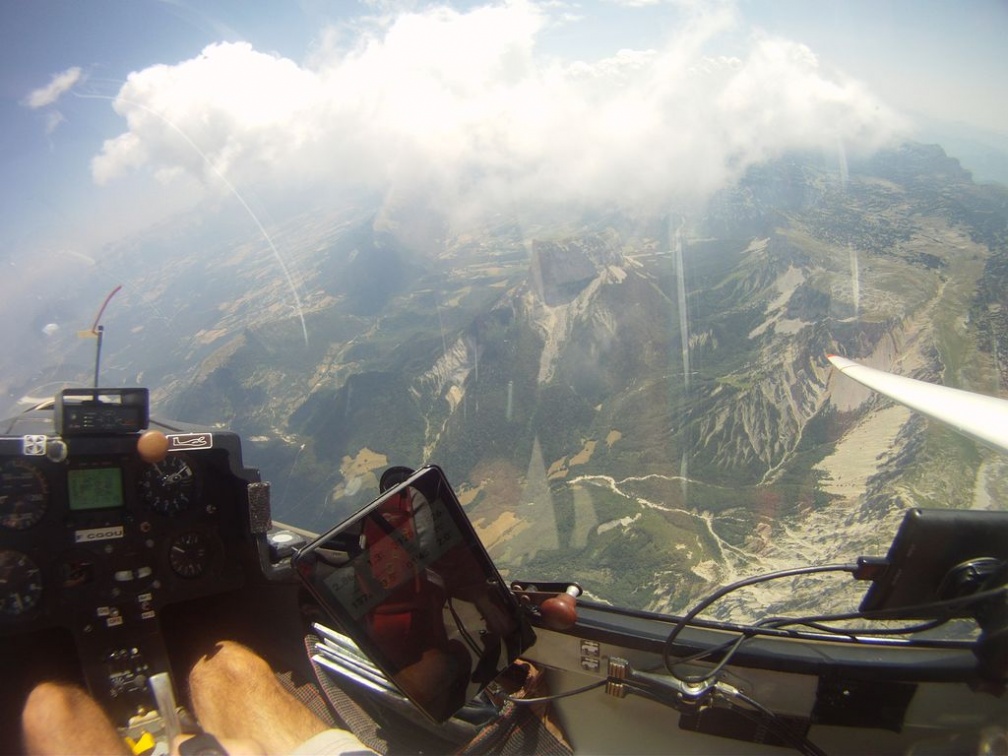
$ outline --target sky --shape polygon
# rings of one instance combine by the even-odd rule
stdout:
[[[455,204],[478,182],[481,201],[516,195],[574,195],[581,200],[609,200],[615,182],[628,203],[676,193],[684,183],[702,194],[735,175],[727,160],[748,162],[783,148],[841,141],[856,147],[912,130],[919,116],[964,123],[1008,139],[1007,54],[1008,5],[1002,2],[940,3],[794,2],[683,3],[639,2],[452,4],[321,2],[284,3],[116,1],[91,4],[44,1],[0,4],[0,141],[4,195],[1,239],[10,246],[21,236],[59,237],[54,227],[70,222],[83,252],[179,210],[204,192],[267,182],[281,191],[318,181],[371,189],[412,185],[417,174]]]
[[[382,195],[388,204],[426,203],[463,221],[505,208],[614,205],[645,209],[702,198],[738,177],[748,166],[794,148],[846,155],[953,126],[1008,151],[1008,52],[1008,4],[1000,0],[890,2],[767,0],[716,2],[627,0],[461,3],[207,0],[105,0],[99,3],[0,0],[0,260],[14,274],[0,278],[0,299],[9,305],[57,277],[80,275],[118,241],[184,214],[211,216],[226,204],[281,208],[329,197]]]

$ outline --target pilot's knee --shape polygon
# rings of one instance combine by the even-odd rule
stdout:
[[[22,726],[25,732],[43,732],[57,720],[70,718],[87,694],[78,687],[63,683],[44,682],[35,686],[29,694],[22,711]]]
[[[220,641],[213,650],[199,659],[191,671],[189,678],[191,687],[196,687],[213,680],[222,680],[231,682],[240,681],[255,676],[265,676],[272,677],[272,671],[267,663],[260,656],[241,644],[231,641]]]

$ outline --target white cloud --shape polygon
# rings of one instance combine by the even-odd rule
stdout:
[[[609,58],[591,61],[559,60],[536,51],[538,35],[550,20],[543,8],[518,2],[458,12],[444,7],[397,14],[349,37],[346,32],[327,34],[307,65],[261,52],[244,43],[210,45],[196,58],[171,66],[159,65],[131,74],[115,100],[115,109],[127,120],[128,130],[105,144],[92,163],[93,178],[100,184],[147,165],[163,181],[183,171],[218,189],[224,176],[232,185],[270,186],[281,192],[323,185],[388,192],[388,196],[424,197],[455,209],[477,204],[492,212],[501,204],[582,203],[657,204],[704,195],[735,179],[751,164],[792,149],[834,149],[839,140],[851,152],[878,146],[902,126],[899,118],[855,81],[825,74],[808,47],[779,37],[753,36],[729,58],[715,50],[718,37],[736,29],[736,14],[723,6],[697,11],[666,44],[655,50],[615,50]]]
[[[46,116],[46,124],[45,128],[46,134],[52,135],[60,125],[66,121],[65,117],[58,111],[50,111]]]
[[[54,75],[49,84],[44,87],[34,90],[24,99],[24,104],[31,109],[37,109],[54,104],[58,99],[82,79],[83,73],[81,68],[73,67]]]

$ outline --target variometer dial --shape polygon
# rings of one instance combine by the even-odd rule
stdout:
[[[172,543],[169,552],[169,564],[175,573],[184,578],[198,578],[205,572],[209,565],[212,557],[212,542],[209,536],[196,531],[180,534]]]
[[[31,527],[40,521],[48,508],[49,498],[48,485],[43,472],[23,459],[9,459],[0,464],[0,526],[16,530],[23,530]]]
[[[188,458],[182,454],[169,454],[163,461],[146,466],[141,475],[140,486],[145,501],[153,509],[162,514],[172,516],[183,513],[196,499],[197,476],[195,470]]]
[[[23,553],[3,548],[0,552],[0,617],[11,618],[24,614],[38,605],[43,589],[41,573],[35,562]]]

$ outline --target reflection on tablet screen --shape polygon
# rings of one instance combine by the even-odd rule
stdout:
[[[494,568],[439,467],[422,470],[298,553],[294,563],[306,584],[355,641],[412,701],[438,722],[450,717],[514,660],[535,639],[513,597]]]

